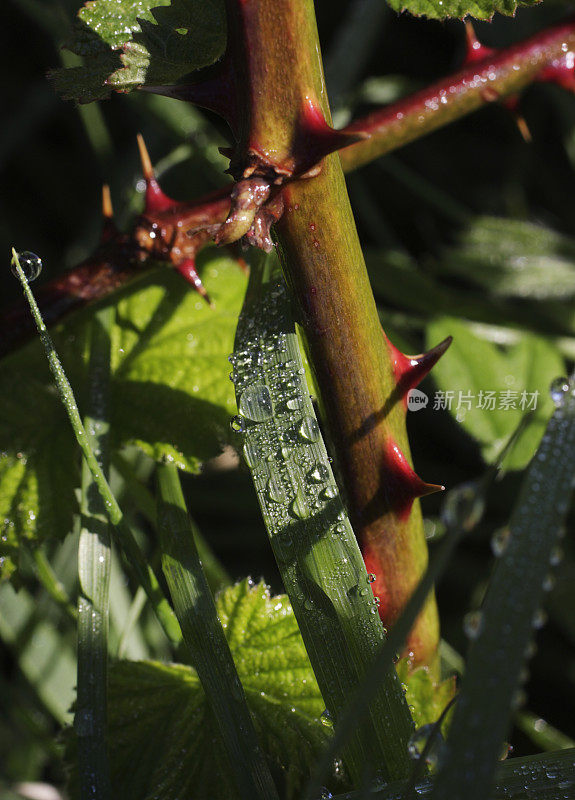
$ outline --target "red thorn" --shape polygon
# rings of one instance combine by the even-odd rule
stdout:
[[[111,240],[118,232],[118,231],[113,221],[113,207],[111,198],[110,187],[105,183],[102,188],[102,214],[104,219],[101,237],[101,242],[105,243]]]
[[[426,353],[413,356],[404,355],[385,337],[392,357],[393,369],[397,384],[405,403],[407,403],[407,395],[409,391],[417,386],[426,376],[451,344],[453,337],[449,336],[444,340]]]
[[[300,115],[300,142],[296,148],[306,155],[300,160],[306,165],[304,171],[310,168],[322,158],[328,154],[370,137],[368,133],[361,131],[336,130],[327,123],[320,107],[312,98],[306,96]]]
[[[177,270],[189,284],[190,283],[207,302],[212,307],[214,305],[204,287],[195,267],[195,263],[193,259],[189,258],[175,265]]]
[[[109,185],[104,184],[102,188],[102,213],[104,218],[110,221],[113,217],[113,207],[111,198],[111,194]]]
[[[518,128],[521,135],[525,142],[530,143],[532,142],[532,137],[527,122],[519,110],[520,100],[519,95],[515,94],[504,99],[503,104],[506,109],[510,112]]]
[[[202,71],[202,79],[195,82],[186,82],[175,85],[142,86],[142,90],[148,92],[180,100],[211,110],[226,120],[232,131],[237,134],[239,119],[236,98],[236,76],[230,53],[228,51],[223,59],[212,67]]]
[[[515,114],[514,118],[519,131],[523,139],[527,143],[532,143],[532,136],[530,130],[526,121],[524,117],[519,114]]]
[[[384,488],[391,508],[395,510],[400,519],[406,519],[409,515],[414,500],[419,497],[439,491],[444,491],[445,487],[441,485],[430,484],[422,480],[415,472],[399,447],[392,439],[388,439],[385,448],[382,466],[382,473],[385,481]]]
[[[469,20],[465,22],[466,40],[466,52],[464,60],[464,65],[470,64],[474,62],[482,60],[497,52],[492,48],[487,47],[481,44],[477,38],[472,24]]]
[[[146,182],[145,209],[145,213],[153,213],[167,211],[175,205],[175,201],[168,197],[161,189],[157,181],[149,154],[142,135],[138,133],[137,138],[141,161],[143,174]]]

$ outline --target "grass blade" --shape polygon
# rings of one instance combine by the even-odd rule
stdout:
[[[310,800],[314,797],[327,774],[334,759],[372,702],[382,680],[381,675],[393,666],[397,653],[401,651],[407,637],[427,597],[446,569],[454,549],[463,534],[469,532],[478,519],[483,504],[481,494],[472,492],[467,484],[451,492],[446,499],[448,510],[446,516],[447,530],[439,548],[399,618],[386,639],[366,673],[362,683],[348,700],[342,715],[340,726],[325,752],[306,791],[305,797]]]
[[[507,732],[515,692],[544,593],[543,586],[567,509],[575,470],[575,396],[569,391],[553,415],[529,468],[510,522],[508,543],[496,566],[487,591],[477,635],[471,646],[460,696],[453,718],[444,762],[436,781],[433,798],[481,800],[489,795],[499,754]]]
[[[158,466],[158,525],[162,546],[162,564],[186,644],[219,728],[229,759],[229,765],[242,798],[249,800],[256,798],[274,800],[278,795],[266,762],[259,746],[243,690],[235,666],[199,557],[181,489],[177,468],[172,463]]]
[[[134,502],[137,509],[148,521],[154,528],[156,524],[156,502],[151,492],[142,484],[129,460],[119,452],[113,456],[113,465],[124,481],[128,493]],[[198,527],[190,515],[188,515],[198,553],[210,588],[214,592],[231,585],[232,581],[228,573],[204,538]]]
[[[136,573],[149,598],[151,603],[168,638],[176,645],[181,641],[181,631],[176,618],[160,587],[154,572],[147,562],[134,537],[93,451],[80,416],[72,388],[67,378],[20,264],[17,252],[13,249],[12,264],[20,281],[26,298],[37,326],[42,343],[46,352],[48,362],[77,440],[96,486],[102,497],[108,518],[115,530],[119,544]]]
[[[78,755],[80,794],[81,800],[108,800],[111,796],[110,769],[106,737],[107,725],[107,691],[109,596],[111,557],[111,541],[105,506],[87,464],[82,463],[81,520],[82,524],[79,541],[78,564],[80,591],[78,606],[78,652],[77,701],[74,726],[78,741]],[[107,472],[109,464],[107,411],[110,368],[110,337],[115,311],[110,306],[99,311],[92,320],[91,330],[88,403],[90,408],[84,422],[102,471]]]
[[[252,475],[272,547],[325,703],[337,729],[343,728],[342,713],[380,647],[384,635],[360,550],[343,506],[311,402],[284,282],[275,260],[254,255],[246,300],[238,325],[234,353],[230,358],[240,414],[231,425],[243,434],[243,453]],[[379,679],[368,708],[349,737],[343,757],[350,773],[359,786],[367,775],[387,780],[405,776],[410,766],[406,745],[413,731],[413,723],[391,660]]]
[[[483,800],[525,800],[529,799],[544,800],[572,800],[575,796],[575,750],[563,750],[557,753],[551,753],[512,759],[498,764],[495,773],[495,784],[492,790],[483,796]],[[370,794],[370,800],[404,800],[406,786],[405,782],[397,782]],[[430,797],[433,789],[433,783],[429,778],[417,785],[417,797]],[[360,800],[361,795],[355,791],[344,795],[333,796],[333,800]],[[313,800],[320,800],[319,795]]]
[[[64,612],[71,621],[77,624],[77,611],[70,598],[65,588],[57,576],[42,549],[36,547],[31,555],[33,559],[36,569],[36,574],[41,585],[51,598]]]

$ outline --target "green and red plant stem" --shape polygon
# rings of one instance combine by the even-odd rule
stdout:
[[[286,183],[283,188],[284,213],[276,227],[282,265],[295,301],[297,318],[304,331],[330,438],[336,454],[354,530],[360,540],[369,571],[376,573],[375,593],[380,597],[380,613],[385,625],[394,623],[425,570],[427,554],[420,509],[416,498],[427,489],[409,467],[409,448],[405,425],[405,408],[398,384],[393,355],[382,332],[352,214],[339,159],[334,155],[326,157],[318,176]],[[244,48],[236,47],[236,57],[248,61],[237,66],[246,93],[239,108],[246,108],[250,133],[244,134],[233,157],[237,172],[255,163],[254,153],[266,154],[257,169],[263,170],[306,162],[306,141],[301,139],[302,113],[308,104],[320,105],[328,122],[329,114],[313,6],[310,0],[269,0],[254,2],[235,3],[228,23],[231,41],[243,40]],[[429,598],[407,642],[415,664],[435,663],[439,632],[435,601]]]
[[[455,74],[350,124],[345,130],[352,132],[362,131],[370,134],[370,138],[356,143],[339,152],[344,171],[349,172],[373,160],[474,111],[482,106],[516,94],[536,79],[556,82],[572,91],[575,87],[573,76],[573,65],[569,66],[569,58],[575,50],[575,19],[569,18],[538,33],[527,39],[501,51],[491,51],[481,47],[477,52],[483,57],[468,58],[464,67]]]
[[[575,21],[570,19],[543,30],[530,38],[498,53],[489,53],[483,58],[473,60],[456,73],[412,95],[351,123],[346,130],[368,132],[369,138],[350,145],[339,151],[344,172],[349,172],[477,109],[519,91],[533,81],[539,79],[556,80],[566,86],[568,82],[557,77],[563,72],[566,77],[573,76],[563,62],[575,48]],[[139,217],[129,235],[110,242],[110,246],[43,287],[39,292],[37,299],[48,325],[54,324],[71,311],[110,294],[135,278],[154,263],[147,256],[151,253],[159,258],[164,256],[154,251],[153,241],[149,240],[147,250],[136,246],[139,232],[145,233],[150,224]],[[34,330],[28,315],[20,306],[6,312],[0,321],[0,356],[7,354],[33,334]],[[158,87],[159,92],[202,104],[210,103],[204,87],[193,87],[186,93],[179,87]],[[220,204],[214,204],[212,198],[199,199],[192,204],[195,210],[204,206],[215,222],[227,213],[226,198],[222,196]],[[190,205],[179,204],[178,212],[183,218],[190,211]],[[165,220],[156,209],[149,217],[159,213],[159,222],[164,222],[169,226],[176,220]],[[228,87],[230,78],[228,71],[223,71],[221,79]]]

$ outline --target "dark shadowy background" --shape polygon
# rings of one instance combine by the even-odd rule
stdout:
[[[143,132],[155,162],[169,156],[175,164],[163,174],[163,185],[171,195],[186,200],[225,181],[216,162],[210,163],[215,124],[219,140],[225,135],[215,120],[198,114],[191,119],[172,101],[169,121],[156,101],[144,96],[116,96],[101,105],[101,116],[90,107],[82,112],[55,95],[45,73],[61,63],[60,45],[79,0],[37,3],[30,0],[3,0],[9,23],[0,26],[3,110],[0,131],[0,250],[4,264],[0,305],[8,305],[20,294],[8,266],[11,246],[40,253],[45,265],[44,280],[77,263],[92,251],[100,230],[100,191],[103,180],[109,182],[120,220],[129,220],[141,201],[137,189],[140,172],[135,137]],[[510,114],[495,104],[351,175],[349,185],[365,247],[404,249],[424,264],[458,233],[458,210],[538,221],[570,235],[575,230],[575,98],[556,87],[536,85],[526,91],[520,106],[534,138],[531,144],[524,142]],[[396,15],[365,0],[354,7],[373,15],[372,38],[356,52],[341,45],[337,59],[334,48],[350,4],[341,0],[318,0],[317,9],[330,90],[340,116],[351,103],[358,112],[368,106],[358,96],[357,87],[369,77],[389,76],[381,85],[392,93],[424,85],[458,68],[464,50],[464,28],[458,21],[441,24]],[[234,577],[263,575],[277,591],[280,587],[247,471],[208,473],[186,481],[189,503],[201,528]],[[490,492],[487,515],[478,532],[461,545],[439,590],[444,637],[463,654],[466,649],[461,617],[477,602],[491,567],[490,534],[507,519],[522,476],[511,473]],[[557,622],[554,613],[538,637],[539,653],[531,663],[531,678],[527,686],[528,706],[570,735],[575,737],[575,626]],[[410,418],[413,453],[418,471],[425,479],[453,486],[482,474],[485,468],[475,443],[447,415],[423,413]],[[561,13],[557,6],[545,6],[475,27],[484,44],[501,47],[527,36]],[[574,608],[575,592],[572,546],[566,537],[567,554],[549,603]],[[511,740],[520,754],[535,748],[516,731]],[[423,511],[433,520],[438,514],[439,499],[426,499]],[[0,643],[0,663],[9,673],[18,669]],[[382,308],[382,314],[400,312],[402,308]],[[416,325],[412,337],[422,347]]]

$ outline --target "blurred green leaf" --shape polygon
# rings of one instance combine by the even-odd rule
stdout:
[[[111,669],[109,697],[112,770],[115,796],[129,798],[154,797],[163,800],[185,797],[193,800],[237,797],[216,726],[195,671],[185,665],[123,661]],[[269,758],[285,771],[289,797],[293,796],[328,736],[328,732],[318,719],[324,707],[288,598],[283,595],[271,597],[264,583],[254,585],[244,580],[219,595],[216,604],[238,671],[262,746]]]
[[[556,348],[542,339],[527,334],[521,337],[518,343],[501,347],[486,341],[475,334],[472,326],[462,320],[444,317],[430,323],[426,329],[426,337],[429,347],[451,334],[454,340],[449,350],[434,368],[433,375],[439,390],[434,397],[434,405],[448,409],[468,433],[479,441],[483,456],[488,463],[492,462],[527,412],[533,409],[533,414],[526,428],[505,460],[504,466],[509,469],[522,469],[533,455],[540,440],[553,405],[549,392],[550,383],[564,373],[565,365]]]
[[[540,0],[524,0],[520,3],[515,0],[388,0],[389,4],[397,12],[407,11],[416,16],[422,16],[432,19],[438,19],[455,18],[462,19],[468,16],[483,20],[491,19],[496,12],[513,17],[518,6],[522,5],[527,6],[536,5]]]
[[[462,277],[494,294],[513,297],[541,299],[572,299],[575,295],[575,240],[545,227],[517,220],[488,217],[477,217],[461,236],[456,246],[445,251],[437,268],[440,273]]]
[[[162,85],[174,83],[188,73],[213,64],[223,53],[226,41],[224,6],[221,0],[102,0],[86,3],[79,12],[68,49],[85,59],[82,66],[56,71],[54,75],[57,90],[66,98],[89,102],[107,97],[113,89],[127,91],[143,85]]]
[[[229,418],[236,408],[227,355],[232,352],[235,328],[247,280],[234,261],[213,251],[204,253],[202,277],[216,308],[212,308],[174,272],[164,268],[147,276],[118,299],[116,323],[112,334],[113,370],[111,420],[115,447],[134,442],[154,458],[174,460],[181,469],[198,473],[202,462],[218,454],[227,438]],[[0,478],[3,487],[0,496],[0,571],[5,578],[14,570],[20,541],[63,537],[69,532],[77,505],[74,492],[79,480],[77,448],[39,342],[34,342],[0,362]],[[82,405],[85,360],[83,329],[91,310],[76,316],[53,338],[78,400]]]
[[[70,708],[73,700],[76,677],[75,646],[75,635],[73,631],[64,634],[58,630],[51,620],[46,617],[45,608],[39,607],[38,599],[22,588],[17,593],[11,585],[4,583],[0,588],[0,639],[9,647],[18,663],[19,668],[38,696],[44,706],[61,725],[70,721]]]
[[[411,672],[409,671],[409,658],[404,658],[397,663],[396,668],[400,679],[406,687],[406,698],[409,705],[416,728],[436,722],[455,694],[455,676],[440,682],[436,682],[431,675],[428,667],[421,667]]]
[[[540,607],[544,597],[544,588],[569,506],[575,472],[575,397],[572,385],[550,419],[535,458],[531,461],[509,523],[507,540],[498,549],[498,560],[489,583],[483,605],[474,627],[462,687],[454,713],[446,752],[431,797],[435,800],[451,797],[465,797],[471,800],[481,800],[490,794],[502,745],[508,732],[511,710],[518,705],[516,692],[521,683],[521,673],[534,632],[545,623]]]

